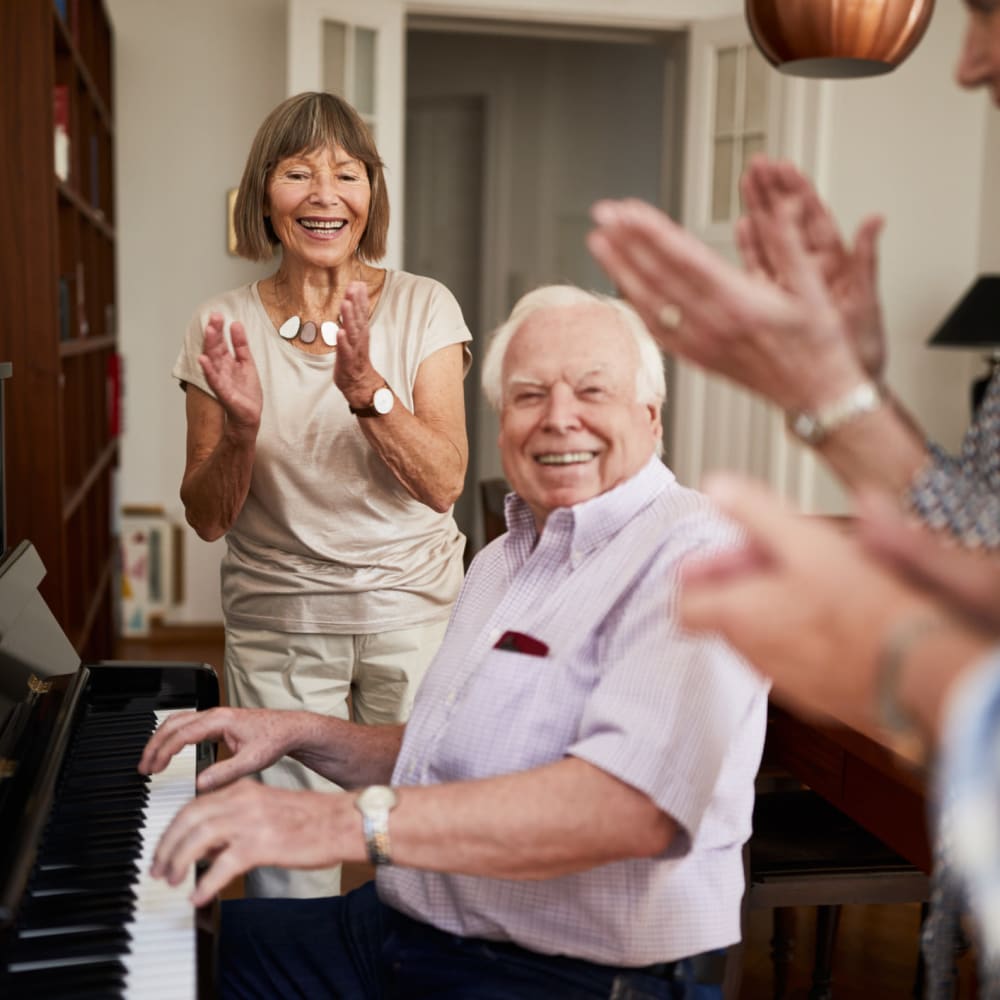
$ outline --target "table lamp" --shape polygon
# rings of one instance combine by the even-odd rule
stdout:
[[[786,74],[808,77],[845,79],[885,74],[896,68],[914,49],[924,34],[933,11],[934,0],[746,0],[746,18],[754,41],[769,63]]]
[[[974,381],[971,388],[971,404],[973,413],[977,409],[991,377],[1000,365],[1000,274],[985,274],[979,276],[954,307],[927,342],[929,347],[972,348],[984,351],[990,368],[987,373]]]

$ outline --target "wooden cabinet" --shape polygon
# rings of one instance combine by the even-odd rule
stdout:
[[[112,521],[119,399],[115,304],[114,142],[111,26],[102,0],[4,0],[0,5],[0,116],[3,150],[0,160],[0,362],[12,363],[12,376],[6,383],[7,544],[31,539],[48,569],[40,591],[84,660],[112,655],[117,557]]]

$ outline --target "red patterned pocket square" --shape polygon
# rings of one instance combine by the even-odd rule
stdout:
[[[515,631],[505,631],[493,648],[502,650],[511,651],[533,656],[544,657],[548,655],[549,649],[545,643],[531,636]]]

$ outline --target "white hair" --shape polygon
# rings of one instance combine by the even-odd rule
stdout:
[[[503,400],[502,370],[504,358],[511,339],[530,315],[542,309],[599,304],[609,308],[622,325],[632,336],[637,348],[639,361],[636,377],[636,403],[662,405],[666,398],[666,382],[661,351],[636,311],[621,299],[569,285],[548,285],[532,290],[520,298],[514,306],[507,320],[496,329],[491,338],[482,363],[481,385],[488,401],[499,413]]]

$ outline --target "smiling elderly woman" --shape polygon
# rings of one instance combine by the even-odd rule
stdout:
[[[217,296],[197,309],[173,372],[186,390],[187,460],[181,488],[187,519],[203,539],[227,538],[222,568],[222,600],[226,626],[225,685],[230,705],[310,710],[346,718],[349,692],[356,721],[373,724],[403,722],[417,686],[440,641],[461,582],[464,542],[450,511],[462,487],[467,463],[462,382],[471,337],[453,295],[431,279],[372,265],[384,255],[389,216],[383,166],[369,131],[354,109],[330,93],[304,93],[287,100],[267,115],[251,146],[234,211],[238,251],[249,260],[266,260],[280,247],[280,265],[270,277]],[[303,873],[259,868],[246,881],[250,895],[327,896],[339,890],[339,870]],[[263,781],[290,788],[334,787],[288,758],[262,772]]]

